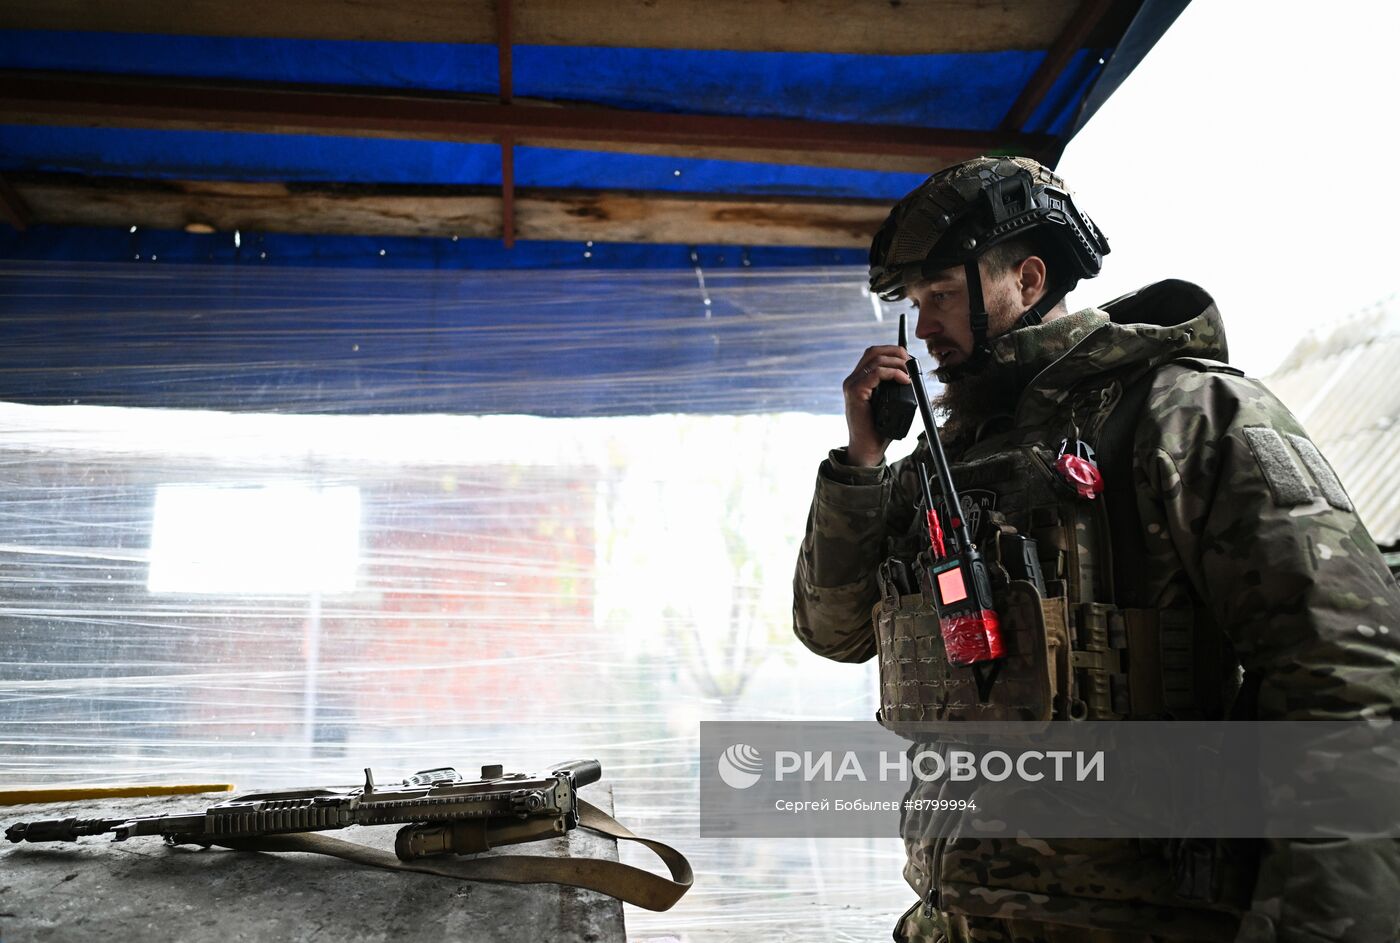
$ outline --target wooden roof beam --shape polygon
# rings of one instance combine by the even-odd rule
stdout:
[[[701,6],[693,0],[514,0],[515,44],[885,55],[914,55],[1044,49],[1070,18],[1077,0],[823,0],[708,0]],[[7,0],[0,4],[0,28],[103,31],[231,37],[313,39],[353,41],[496,44],[496,0],[143,0],[127,4],[104,0]]]
[[[194,222],[228,233],[234,230],[318,234],[499,238],[501,231],[500,197],[492,188],[323,186],[199,181],[144,181],[86,178],[64,175],[21,175],[14,181],[40,222],[56,225],[182,229]],[[593,192],[525,189],[517,192],[517,238],[533,240],[865,248],[888,212],[888,201],[721,196],[628,192]]]
[[[1000,149],[1034,155],[1054,145],[1052,137],[1019,133],[633,111],[597,107],[502,104],[453,96],[356,91],[22,71],[0,71],[0,120],[15,123],[242,131],[461,141],[499,138],[718,148],[750,154],[749,160],[764,160],[764,153],[824,151],[877,160],[890,156],[957,159]]]
[[[1000,126],[1003,131],[1019,131],[1035,112],[1078,50],[1084,46],[1086,41],[1113,6],[1113,0],[1084,0],[1049,49],[1044,59],[1006,115]]]
[[[498,80],[501,105],[510,105],[513,100],[512,27],[511,0],[496,0],[497,15]],[[515,236],[514,188],[514,154],[513,139],[507,135],[500,138],[502,191],[502,238],[505,249],[513,248]]]

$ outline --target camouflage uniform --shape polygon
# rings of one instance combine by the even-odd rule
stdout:
[[[1209,296],[1185,282],[1168,282],[1146,288],[1113,314],[1091,308],[992,339],[989,369],[1021,391],[1015,415],[984,425],[972,442],[947,443],[951,462],[973,460],[1014,445],[1057,444],[1070,432],[1077,390],[1107,375],[1136,375],[1150,385],[1131,442],[1131,475],[1146,571],[1137,575],[1138,607],[1195,607],[1223,640],[1222,670],[1205,684],[1219,689],[1204,719],[1345,719],[1400,715],[1400,596],[1379,552],[1332,473],[1289,412],[1263,385],[1228,367],[1223,325]],[[1236,939],[1242,943],[1394,940],[1400,923],[1400,848],[1392,841],[1315,842],[1274,840],[1211,843],[1208,851],[1220,865],[1213,892],[1188,900],[1180,896],[1182,842],[1109,840],[938,840],[935,822],[911,814],[904,824],[907,881],[938,910],[912,909],[897,932],[915,940],[1062,941],[1133,943],[1159,939]],[[871,611],[878,598],[876,568],[887,555],[911,557],[928,539],[916,512],[915,461],[927,453],[922,441],[912,456],[887,467],[849,467],[840,448],[822,463],[795,576],[794,631],[808,649],[837,661],[860,662],[875,655]]]

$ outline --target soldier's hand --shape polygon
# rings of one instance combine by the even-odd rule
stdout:
[[[874,466],[880,463],[890,442],[876,433],[870,400],[880,381],[893,381],[907,384],[912,383],[904,367],[910,356],[904,348],[892,345],[868,347],[853,371],[844,381],[843,388],[848,434],[847,458],[854,465]]]

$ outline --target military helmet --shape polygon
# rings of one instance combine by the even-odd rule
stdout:
[[[1087,216],[1078,211],[1064,182],[1036,161],[1025,157],[980,157],[940,170],[896,204],[873,241],[870,252],[870,290],[889,302],[903,298],[908,285],[948,268],[968,263],[998,244],[1028,235],[1035,238],[1037,254],[1046,255],[1051,277],[1059,290],[1056,302],[1082,278],[1097,276],[1108,248],[1107,241]]]

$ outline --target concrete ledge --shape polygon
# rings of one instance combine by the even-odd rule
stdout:
[[[140,838],[121,843],[91,837],[76,844],[11,844],[0,839],[0,939],[7,943],[96,939],[159,941],[368,941],[577,941],[601,943],[624,940],[622,903],[597,893],[554,885],[503,885],[463,882],[431,875],[386,872],[312,854],[279,855],[164,846],[158,838]],[[0,809],[0,823],[71,816],[108,818],[121,815],[188,814],[227,797],[222,795],[17,806]],[[505,848],[501,853],[617,859],[616,841],[579,828],[563,839]],[[392,851],[397,825],[332,831],[333,836]],[[611,813],[613,806],[611,788],[598,786],[588,790],[585,798]]]

